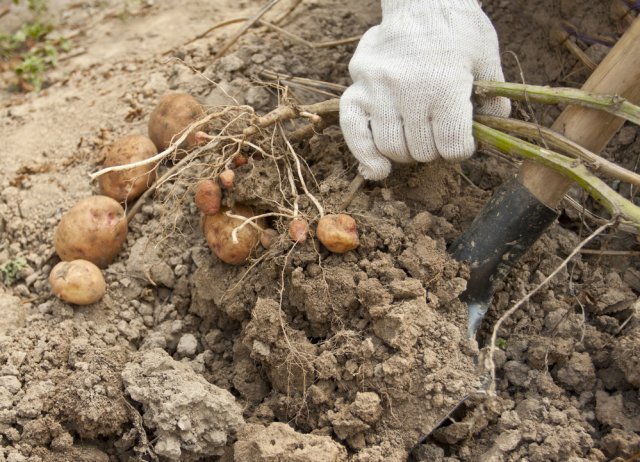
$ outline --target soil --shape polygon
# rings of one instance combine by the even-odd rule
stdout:
[[[147,120],[161,96],[172,89],[197,96],[211,110],[220,105],[247,104],[261,114],[275,107],[282,96],[265,76],[265,70],[346,85],[353,44],[313,49],[260,26],[250,30],[217,62],[212,59],[237,26],[219,29],[188,43],[220,20],[253,15],[263,1],[67,2],[51,2],[49,14],[60,34],[75,33],[71,50],[47,76],[44,89],[37,93],[12,93],[13,73],[0,74],[0,132],[3,167],[0,177],[0,265],[21,261],[17,274],[0,284],[0,461],[128,461],[132,460],[311,461],[400,461],[465,395],[472,394],[459,411],[413,452],[416,461],[631,461],[640,453],[640,303],[640,267],[633,253],[615,256],[582,254],[502,326],[497,357],[496,396],[480,395],[479,354],[499,316],[553,271],[595,225],[565,202],[560,218],[501,283],[477,342],[466,339],[467,307],[457,298],[465,289],[468,267],[448,257],[446,246],[468,226],[496,187],[515,173],[514,163],[484,151],[461,165],[443,163],[397,168],[386,182],[367,184],[348,209],[358,223],[361,247],[345,254],[330,254],[312,238],[294,246],[285,237],[243,266],[223,264],[207,247],[192,198],[194,183],[212,170],[193,166],[157,191],[130,223],[125,249],[104,272],[108,294],[97,304],[83,308],[67,304],[52,296],[46,277],[58,258],[52,255],[52,234],[63,213],[79,200],[99,191],[87,174],[100,168],[103,148],[124,135],[145,134]],[[557,19],[568,19],[586,35],[618,38],[624,27],[609,16],[609,2],[565,0],[506,1],[483,1],[500,34],[507,80],[550,85],[580,86],[588,74],[569,53],[548,43],[548,24]],[[359,35],[380,19],[378,0],[355,2],[304,0],[281,26],[309,41],[320,42]],[[309,166],[308,185],[328,213],[336,213],[356,167],[336,126],[293,145]],[[249,163],[236,169],[236,187],[226,198],[264,212],[282,199],[279,160],[247,151]],[[626,125],[603,154],[627,168],[636,169],[640,152],[638,128]],[[612,230],[589,247],[628,251],[639,250],[636,237]],[[549,125],[562,108],[517,106],[513,114]],[[308,104],[328,97],[292,86],[287,96]],[[27,12],[0,17],[0,26],[12,31]],[[313,202],[301,196],[299,209],[314,221],[318,216]],[[284,1],[265,17],[272,21],[288,8]],[[604,213],[577,191],[570,193],[598,213]],[[624,195],[634,194],[626,185],[611,183]],[[285,219],[268,223],[284,233]],[[601,46],[592,46],[588,53],[601,57]]]

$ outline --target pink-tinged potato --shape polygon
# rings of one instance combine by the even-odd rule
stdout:
[[[53,293],[59,298],[69,303],[80,305],[90,305],[100,300],[104,295],[106,291],[106,286],[104,278],[99,268],[94,264],[86,260],[75,260],[71,261],[63,261],[54,266],[49,276],[49,280]]]
[[[235,167],[239,167],[248,163],[248,158],[242,154],[237,154],[233,159],[233,163]]]
[[[306,220],[300,219],[294,219],[289,223],[288,230],[288,235],[292,241],[299,243],[303,243],[306,241],[308,234],[308,224]]]
[[[320,219],[317,227],[316,234],[321,243],[330,251],[334,253],[343,253],[355,249],[359,246],[359,239],[356,227],[356,222],[351,216],[344,214],[339,214],[335,215],[327,215]]]
[[[233,188],[235,181],[235,173],[233,170],[227,169],[226,168],[219,176],[220,183],[224,189],[229,189]]]
[[[261,232],[260,237],[260,242],[262,246],[266,249],[270,248],[274,245],[277,240],[279,236],[278,232],[272,228],[266,228]]]
[[[232,231],[237,227],[243,223],[243,220],[232,218],[226,215],[227,208],[223,208],[216,215],[204,216],[203,223],[203,231],[208,244],[215,255],[224,262],[231,264],[238,265],[244,263],[250,256],[253,250],[260,241],[260,236],[261,232],[251,225],[247,224],[237,232],[238,243],[234,243],[232,239]],[[231,214],[249,218],[255,215],[253,211],[248,207],[237,204]]]
[[[119,202],[131,201],[139,197],[156,180],[156,170],[152,164],[121,171],[110,172],[99,177],[99,185],[101,193],[114,199]],[[106,148],[105,155],[104,167],[109,167],[128,164],[145,160],[157,154],[156,145],[148,138],[141,135],[131,135],[122,138]]]
[[[200,102],[192,96],[188,94],[179,92],[174,92],[164,95],[150,116],[148,123],[148,131],[149,137],[153,142],[159,151],[163,151],[170,146],[172,139],[176,141],[188,126],[204,117],[205,112]],[[197,146],[203,141],[196,136],[197,131],[193,130],[179,147],[182,149],[189,149]]]
[[[213,215],[219,212],[221,207],[222,191],[220,187],[212,180],[203,180],[197,185],[195,195],[195,203],[198,209],[205,215]]]
[[[54,246],[59,257],[65,261],[70,261],[80,259],[88,260],[101,268],[108,266],[119,254],[125,241],[128,229],[125,213],[121,205],[115,200],[106,196],[92,196],[82,200],[64,214],[54,233]]]

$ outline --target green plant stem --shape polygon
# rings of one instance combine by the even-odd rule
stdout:
[[[621,196],[613,190],[603,181],[590,172],[580,161],[537,146],[474,121],[473,125],[474,135],[477,140],[491,146],[508,155],[516,156],[535,161],[552,169],[573,180],[587,192],[616,218],[632,223],[638,233],[640,230],[640,208]]]
[[[474,95],[482,97],[489,97],[500,96],[515,100],[521,100],[546,104],[558,104],[563,103],[577,105],[604,111],[640,125],[640,107],[633,104],[619,96],[593,93],[571,88],[555,88],[544,86],[488,81],[475,81],[474,86]]]
[[[522,137],[533,139],[564,154],[583,160],[593,170],[614,178],[640,187],[640,175],[603,158],[550,129],[539,125],[512,119],[480,115],[476,115],[474,120],[492,128]]]

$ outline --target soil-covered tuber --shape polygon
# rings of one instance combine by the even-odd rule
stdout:
[[[328,250],[334,253],[344,253],[359,247],[359,239],[356,227],[356,222],[351,216],[344,214],[332,215],[325,216],[319,220],[316,233],[319,240]]]
[[[234,242],[232,234],[234,229],[242,225],[243,221],[238,218],[234,218],[230,217],[226,214],[227,210],[223,208],[215,215],[204,216],[203,223],[203,231],[208,244],[216,256],[224,262],[237,265],[241,264],[247,260],[259,242],[261,232],[250,224],[244,226],[236,232],[237,242]],[[234,215],[250,218],[254,216],[253,210],[248,207],[237,204],[231,212]]]
[[[289,223],[288,230],[288,235],[292,241],[299,243],[303,243],[306,241],[308,233],[308,221],[301,219],[294,219]]]
[[[49,276],[49,280],[53,293],[61,299],[67,302],[79,305],[87,305],[92,304],[100,300],[104,295],[106,291],[106,286],[104,278],[99,268],[94,264],[89,261],[80,259],[71,261],[63,261],[57,264],[52,270]]]
[[[195,203],[198,209],[205,215],[213,215],[219,212],[221,207],[222,191],[220,187],[212,180],[203,180],[197,185],[195,195]]]
[[[106,196],[92,196],[82,200],[68,211],[62,218],[54,233],[54,244],[56,252],[62,260],[67,261],[82,259],[90,261],[102,269],[114,260],[122,248],[127,234],[128,228],[124,210],[116,200]]]
[[[178,92],[173,92],[163,96],[149,118],[148,127],[149,138],[153,141],[159,151],[162,151],[169,147],[173,139],[177,139],[184,131],[189,126],[200,119],[205,115],[204,109],[199,101],[189,94]],[[188,135],[186,139],[179,147],[183,149],[189,149],[197,146],[199,141],[195,130]]]
[[[226,168],[219,176],[220,183],[224,189],[229,189],[233,188],[235,181],[235,173],[233,170],[227,169]]]
[[[99,183],[101,194],[108,196],[120,202],[130,201],[140,196],[156,179],[156,170],[152,166],[146,165],[122,171],[109,172],[99,177]],[[151,157],[157,153],[156,147],[150,139],[141,135],[131,135],[120,139],[108,147],[105,151],[104,167],[108,167],[127,164],[144,160]]]

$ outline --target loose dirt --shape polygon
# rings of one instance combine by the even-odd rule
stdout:
[[[7,90],[15,78],[9,71],[0,75],[0,156],[0,263],[23,261],[16,277],[0,285],[0,461],[126,461],[130,460],[313,461],[404,461],[413,447],[464,397],[483,386],[478,367],[478,345],[466,338],[466,306],[457,299],[464,289],[469,268],[446,255],[447,245],[467,227],[496,187],[516,171],[513,163],[483,151],[461,166],[444,163],[398,168],[386,182],[365,185],[349,209],[358,224],[361,247],[344,255],[331,255],[313,239],[295,247],[285,239],[246,266],[230,266],[213,257],[204,240],[190,182],[203,174],[192,168],[177,181],[164,185],[131,222],[124,252],[104,271],[108,295],[91,307],[73,307],[52,296],[46,279],[57,257],[51,257],[53,232],[62,214],[77,201],[98,191],[87,175],[100,167],[103,148],[121,136],[146,133],[147,119],[161,95],[172,89],[191,93],[211,108],[243,103],[262,113],[274,108],[282,96],[264,75],[264,70],[349,85],[348,66],[355,44],[313,49],[262,27],[252,28],[216,63],[212,58],[237,26],[219,29],[187,45],[183,45],[221,20],[252,15],[263,3],[259,1],[167,2],[54,2],[50,13],[60,34],[76,32],[70,56],[48,75],[44,91],[24,95]],[[414,453],[417,461],[631,461],[640,452],[640,325],[638,321],[640,276],[637,257],[583,254],[503,325],[497,357],[497,397],[475,395]],[[588,74],[571,55],[548,44],[548,25],[555,19],[568,19],[586,34],[619,37],[622,24],[609,19],[609,1],[483,1],[500,34],[507,80],[549,85],[580,85]],[[479,339],[484,346],[497,317],[552,272],[594,226],[566,203],[560,219],[528,253],[499,288]],[[351,2],[304,0],[281,26],[311,42],[322,42],[359,35],[380,19],[378,0]],[[294,145],[316,179],[308,182],[327,212],[336,212],[356,168],[337,126]],[[280,175],[274,163],[256,156],[237,170],[233,199],[267,211],[279,197]],[[603,155],[629,168],[636,169],[640,151],[638,129],[627,125]],[[590,247],[637,251],[635,238],[612,231]],[[514,115],[549,124],[561,109],[517,106]],[[328,97],[292,86],[288,96],[306,104]],[[290,3],[283,1],[266,19],[278,18]],[[0,25],[8,29],[16,26],[16,16],[6,15]],[[312,202],[301,198],[301,211],[314,211]],[[601,213],[576,190],[571,195]],[[634,194],[623,185],[616,185],[624,195]]]

